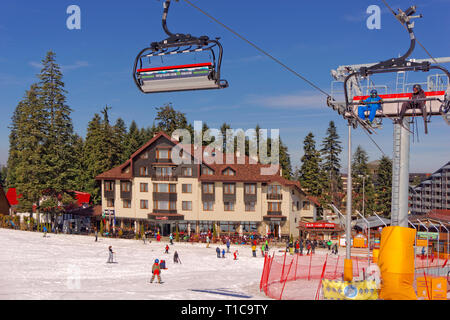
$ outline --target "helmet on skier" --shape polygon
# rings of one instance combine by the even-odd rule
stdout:
[[[420,84],[415,84],[413,87],[413,91],[417,92],[422,90],[422,88]]]
[[[159,259],[155,259],[155,263],[159,263]]]
[[[370,93],[372,97],[376,97],[378,94],[377,90],[374,89],[370,91]]]

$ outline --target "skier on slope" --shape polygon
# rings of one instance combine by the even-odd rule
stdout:
[[[174,258],[173,256],[174,262],[175,263],[179,263],[179,256],[176,250],[174,253]]]
[[[150,281],[150,283],[154,283],[153,282],[155,278],[156,277],[157,277],[158,283],[161,284],[161,279],[160,275],[161,271],[158,258],[157,260],[156,258],[155,261],[152,267],[152,277]]]
[[[165,253],[168,254],[169,252],[169,245],[166,245],[165,249]]]
[[[109,246],[108,251],[109,249],[109,257],[107,263],[113,263],[113,257],[114,251],[112,250],[112,246]]]
[[[218,247],[216,248],[217,258],[220,258],[220,248]]]
[[[237,249],[234,253],[234,260],[237,260],[238,252],[238,251]]]
[[[230,240],[231,239],[227,238],[226,247],[227,245],[227,253],[231,252],[230,251]]]

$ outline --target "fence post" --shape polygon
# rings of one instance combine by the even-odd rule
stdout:
[[[287,280],[291,267],[293,263],[293,259],[292,259],[287,273],[283,286],[281,291],[279,300],[281,300]]]
[[[285,266],[286,254],[287,252],[285,251],[284,257],[282,270],[280,280],[281,283],[282,279],[284,272]]]
[[[328,255],[327,253],[326,257],[323,267],[320,279],[319,281],[319,285],[317,291],[316,290],[315,300],[318,300],[320,292],[321,283],[323,278],[324,278],[325,271],[327,263],[327,259]]]
[[[297,253],[296,258],[295,272],[294,277],[294,282],[296,279],[297,269],[298,263],[298,259],[299,253]]]
[[[338,256],[335,268],[334,279],[336,278],[338,264],[339,262],[339,254]]]
[[[264,278],[265,280],[265,276],[267,265],[267,255],[265,255],[263,270],[261,277],[260,284],[260,291],[261,291],[263,284]]]
[[[312,253],[310,256],[309,270],[308,273],[308,282],[310,279],[310,273],[311,269],[312,257]]]

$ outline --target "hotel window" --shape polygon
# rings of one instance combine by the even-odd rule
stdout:
[[[213,175],[214,173],[214,171],[208,167],[204,166],[202,168],[202,174],[205,175]]]
[[[233,184],[223,184],[224,192],[224,194],[235,194],[235,185]]]
[[[235,171],[231,170],[233,169],[228,168],[227,169],[223,171],[223,175],[228,176],[235,176]]]
[[[176,193],[176,184],[172,184],[156,183],[158,184],[154,184],[154,192],[159,193]]]
[[[224,202],[224,211],[234,211],[234,202]]]
[[[271,212],[280,212],[281,210],[281,202],[268,202],[268,211]]]
[[[159,210],[176,210],[176,202],[174,201],[162,201],[154,200],[154,209]]]
[[[140,192],[148,192],[148,183],[140,183]]]
[[[107,207],[114,207],[114,199],[107,199]]]
[[[170,150],[166,149],[157,149],[156,152],[156,158],[159,159],[170,159]]]
[[[182,210],[187,211],[192,211],[192,201],[182,201]]]
[[[207,201],[203,202],[203,210],[206,211],[211,211],[213,210],[214,202],[212,201]]]
[[[214,192],[214,183],[203,183],[202,188],[203,186],[203,193],[206,194],[213,194]]]
[[[123,200],[123,208],[131,208],[131,200]]]
[[[144,166],[143,166],[139,168],[139,172],[140,176],[148,176],[148,168]]]
[[[140,209],[148,209],[148,200],[140,200]]]
[[[170,167],[156,167],[156,175],[159,176],[172,176],[172,168]]]
[[[192,184],[182,184],[182,193],[192,193]]]
[[[281,194],[281,186],[279,185],[269,185],[268,188],[268,194]]]
[[[105,181],[105,191],[114,191],[114,181]]]
[[[256,184],[245,184],[245,194],[253,195],[256,194]]]
[[[185,176],[192,176],[192,168],[188,167],[183,167],[182,170],[182,175]]]
[[[255,202],[246,202],[245,205],[245,211],[250,212],[254,212],[255,210]]]
[[[131,182],[125,181],[121,181],[121,191],[124,192],[130,192],[131,190]]]
[[[310,202],[308,201],[303,201],[303,209],[305,210],[309,210],[310,208]]]

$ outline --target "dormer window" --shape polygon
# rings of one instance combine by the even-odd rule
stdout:
[[[223,175],[228,176],[235,176],[235,171],[230,168],[228,168],[223,171]]]
[[[204,166],[202,168],[202,174],[205,175],[213,175],[214,173],[214,171],[208,167]]]
[[[159,159],[170,159],[170,153],[171,153],[169,149],[157,149],[156,152],[156,158]]]

